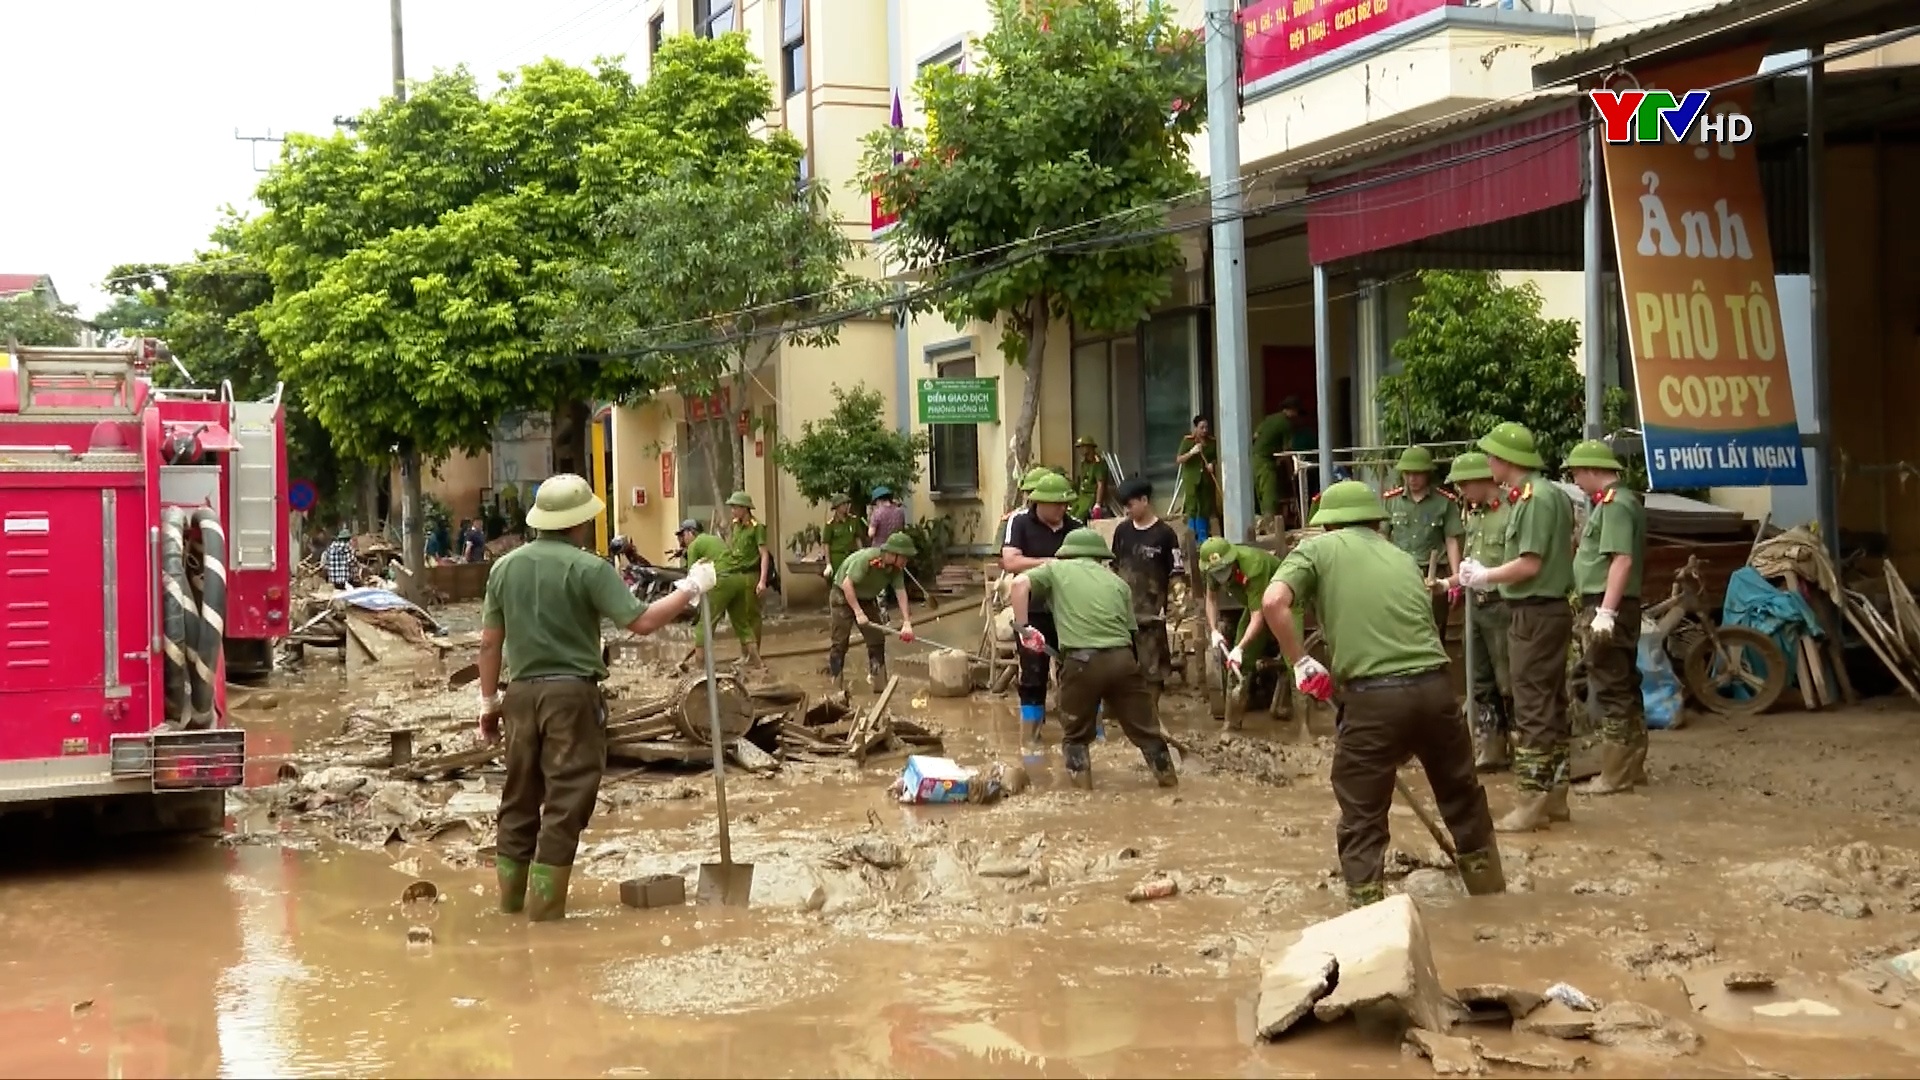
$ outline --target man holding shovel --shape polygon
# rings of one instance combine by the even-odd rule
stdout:
[[[1471,728],[1475,743],[1476,768],[1482,772],[1504,771],[1511,766],[1512,690],[1508,660],[1509,612],[1498,590],[1487,588],[1466,590],[1469,633],[1466,640],[1466,661],[1472,673]],[[1455,457],[1448,479],[1462,493],[1463,556],[1488,567],[1506,562],[1506,532],[1512,506],[1494,479],[1485,453],[1465,452]],[[1447,581],[1448,589],[1460,587],[1452,580]]]
[[[1066,512],[1075,495],[1065,478],[1051,473],[1039,479],[1030,494],[1033,510],[1012,517],[1001,553],[1001,569],[1008,574],[1022,574],[1053,561],[1066,536],[1083,525]],[[1019,654],[1019,675],[1017,685],[1024,742],[1029,749],[1040,746],[1052,662],[1046,654],[1023,649]],[[1027,621],[1052,648],[1059,648],[1050,603],[1044,593],[1025,614]]]
[[[1237,716],[1249,691],[1249,679],[1240,677],[1244,665],[1263,659],[1273,642],[1257,617],[1262,598],[1282,561],[1269,551],[1217,537],[1203,543],[1196,557],[1201,570],[1212,583],[1205,596],[1205,612],[1210,634],[1210,646],[1224,653],[1223,671],[1228,678],[1227,693],[1231,699],[1229,718]],[[1220,628],[1219,594],[1229,589],[1240,595],[1244,605],[1234,638],[1230,642]]]
[[[536,537],[495,562],[484,594],[478,676],[481,734],[490,743],[506,736],[506,776],[499,815],[496,865],[501,910],[512,915],[525,910],[533,922],[564,918],[571,870],[581,833],[593,814],[606,759],[604,704],[599,685],[609,675],[603,659],[600,623],[604,619],[641,636],[662,628],[714,587],[716,575],[711,561],[694,562],[668,598],[649,607],[633,596],[612,564],[581,548],[591,523],[604,511],[604,503],[578,474],[558,474],[540,485],[525,521]]]
[[[1590,440],[1576,444],[1563,462],[1591,503],[1573,560],[1574,585],[1581,598],[1582,611],[1577,624],[1583,633],[1589,678],[1600,713],[1603,759],[1602,774],[1578,789],[1584,794],[1604,795],[1628,792],[1647,781],[1645,771],[1648,743],[1638,657],[1641,620],[1641,593],[1646,531],[1644,508],[1637,493],[1619,483],[1623,465],[1604,441]]]
[[[868,657],[870,689],[879,694],[886,681],[885,633],[880,626],[879,596],[890,586],[899,598],[902,620],[899,635],[904,642],[913,642],[911,614],[905,587],[904,568],[918,552],[913,539],[904,532],[895,532],[880,546],[863,548],[852,553],[835,569],[830,597],[832,613],[831,645],[828,657],[829,672],[836,685],[844,688],[844,664],[856,626],[865,640]]]
[[[1454,845],[1455,862],[1470,895],[1503,892],[1505,882],[1487,799],[1475,772],[1470,741],[1458,717],[1444,649],[1431,618],[1430,594],[1421,568],[1377,530],[1388,514],[1380,499],[1360,481],[1342,481],[1326,489],[1309,523],[1329,531],[1303,541],[1283,561],[1253,615],[1254,628],[1270,627],[1301,691],[1324,702],[1338,693],[1337,739],[1331,779],[1341,816],[1335,836],[1350,905],[1357,907],[1385,899],[1383,873],[1397,769],[1411,757],[1421,762]],[[1304,651],[1295,606],[1311,607],[1330,654],[1331,671]]]

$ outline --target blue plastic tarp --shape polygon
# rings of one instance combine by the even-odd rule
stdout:
[[[1804,637],[1820,637],[1821,633],[1815,614],[1800,595],[1776,588],[1752,567],[1741,567],[1729,579],[1722,615],[1722,625],[1745,627],[1765,634],[1774,640],[1788,660],[1789,683],[1797,681],[1796,666],[1792,661],[1798,654],[1799,642]]]
[[[389,589],[374,587],[360,587],[336,593],[335,598],[357,608],[370,611],[385,611],[402,610],[421,611],[418,607]]]
[[[1642,676],[1642,690],[1645,720],[1650,729],[1666,730],[1680,726],[1684,696],[1679,681],[1666,652],[1663,639],[1646,628],[1650,624],[1644,624],[1639,641],[1637,662]]]

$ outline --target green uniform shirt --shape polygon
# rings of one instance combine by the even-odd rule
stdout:
[[[766,543],[765,526],[750,518],[747,522],[736,525],[728,541],[724,555],[716,561],[716,571],[721,574],[749,573],[757,578],[760,573],[760,550]]]
[[[488,629],[504,629],[504,663],[509,678],[566,675],[601,680],[609,675],[602,658],[601,620],[628,627],[647,607],[633,596],[612,564],[561,539],[541,537],[502,556],[489,572],[483,600],[482,625]]]
[[[1207,473],[1206,466],[1217,462],[1218,446],[1216,439],[1208,438],[1199,453],[1180,465],[1179,474],[1184,514],[1190,517],[1210,516],[1218,506],[1216,480]],[[1183,437],[1178,447],[1177,454],[1184,454],[1195,447],[1195,438],[1191,433]]]
[[[1434,568],[1437,574],[1448,570],[1445,540],[1463,535],[1456,499],[1443,489],[1430,487],[1423,498],[1415,500],[1402,488],[1393,488],[1382,495],[1388,515],[1388,534],[1393,543],[1411,556],[1424,574],[1431,554],[1438,553]]]
[[[1506,536],[1512,509],[1509,501],[1502,496],[1495,496],[1489,503],[1463,505],[1461,509],[1463,558],[1472,558],[1489,568],[1501,565],[1507,561]]]
[[[1074,516],[1084,521],[1099,495],[1100,486],[1109,482],[1109,472],[1104,461],[1081,461],[1080,466],[1080,473],[1076,489],[1077,497],[1072,506],[1072,512]]]
[[[1405,552],[1371,528],[1347,526],[1303,541],[1282,561],[1276,577],[1290,587],[1297,605],[1311,608],[1330,651],[1332,673],[1341,682],[1410,674],[1441,668],[1449,662],[1434,623],[1431,593],[1425,583],[1423,566],[1417,566]]]
[[[1641,597],[1645,541],[1645,518],[1643,504],[1637,494],[1616,484],[1608,488],[1589,510],[1579,544],[1573,556],[1574,587],[1581,596],[1605,594],[1610,563],[1615,555],[1632,556],[1631,571],[1622,595],[1626,598]]]
[[[1272,454],[1292,448],[1293,425],[1284,413],[1277,412],[1266,416],[1256,428],[1252,440],[1252,448],[1256,464],[1263,462],[1273,465]]]
[[[869,547],[855,551],[837,566],[833,579],[836,591],[843,582],[849,580],[853,582],[855,595],[863,599],[876,599],[887,587],[892,587],[897,593],[904,594],[906,587],[904,569],[886,566],[879,561],[887,554],[879,547]]]
[[[865,523],[861,519],[849,516],[846,520],[829,520],[822,528],[822,538],[827,550],[829,565],[837,570],[847,557],[860,548],[865,531]]]
[[[1512,495],[1512,508],[1506,535],[1506,555],[1509,560],[1526,555],[1535,555],[1541,558],[1541,568],[1533,578],[1517,583],[1499,585],[1500,594],[1509,600],[1533,598],[1567,598],[1573,586],[1572,538],[1574,517],[1572,502],[1558,485],[1534,472],[1526,478]]]
[[[1281,559],[1262,548],[1237,544],[1234,547],[1234,568],[1227,578],[1226,586],[1242,593],[1245,605],[1249,609],[1259,605],[1264,594],[1274,575],[1281,565]]]
[[[1097,559],[1054,559],[1023,574],[1033,595],[1048,599],[1061,651],[1130,646],[1137,626],[1130,587]]]

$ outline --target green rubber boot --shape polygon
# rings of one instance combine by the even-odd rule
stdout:
[[[566,914],[566,906],[571,867],[532,863],[529,869],[528,877],[530,896],[528,906],[529,920],[535,922],[562,920]]]
[[[1383,901],[1386,897],[1385,884],[1379,881],[1347,884],[1347,896],[1349,908],[1356,909]]]
[[[1496,846],[1481,851],[1461,853],[1455,862],[1468,893],[1474,896],[1502,893],[1507,889],[1499,851]]]
[[[529,884],[529,871],[527,862],[503,856],[496,856],[495,864],[499,895],[499,910],[504,914],[519,914],[524,910]]]

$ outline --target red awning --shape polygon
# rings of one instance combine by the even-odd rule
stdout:
[[[211,452],[228,452],[241,449],[241,444],[224,428],[216,424],[187,421],[174,421],[166,424],[166,434],[169,440],[196,435],[203,450]]]

